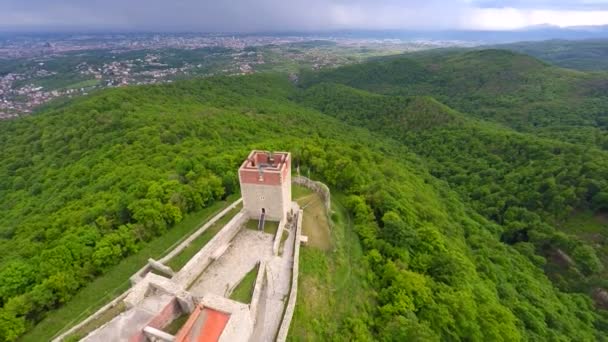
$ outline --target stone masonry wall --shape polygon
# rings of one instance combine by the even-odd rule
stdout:
[[[301,243],[300,239],[302,227],[303,210],[299,210],[298,214],[296,232],[294,243],[295,243],[294,248],[291,289],[288,301],[276,340],[278,342],[283,342],[286,340],[295,308],[297,297],[299,266],[299,261],[300,247]]]
[[[175,283],[184,288],[187,289],[190,285],[213,260],[212,257],[217,250],[217,249],[230,242],[238,232],[248,218],[242,210],[226,224],[223,229],[222,229],[196,254],[188,262],[172,279]]]
[[[234,202],[209,220],[195,232],[189,236],[184,240],[176,247],[165,256],[158,260],[159,263],[166,264],[169,260],[177,255],[187,247],[197,238],[201,235],[210,227],[216,222],[241,203],[244,199],[240,198]],[[134,285],[143,279],[144,276],[149,272],[151,268],[149,264],[144,265],[138,272],[131,277],[131,281],[132,285]]]
[[[326,209],[329,214],[331,207],[330,189],[326,185],[320,182],[314,181],[306,177],[302,176],[297,176],[292,178],[292,183],[306,187],[319,194],[323,201]]]
[[[266,296],[267,283],[266,268],[266,263],[262,261],[259,265],[259,268],[255,283],[251,301],[250,306],[250,311],[252,320],[255,324],[257,317],[259,305],[262,298]]]
[[[285,202],[283,187],[279,186],[251,184],[247,183],[241,183],[241,192],[243,200],[244,209],[250,218],[255,219],[259,219],[263,207],[266,214],[266,219],[276,221],[283,219],[286,211],[288,207]]]
[[[151,319],[148,325],[154,328],[161,329],[170,324],[174,320],[182,314],[181,309],[177,301],[177,299],[173,299],[167,304],[159,314]],[[140,331],[129,339],[129,342],[145,342],[149,340],[143,330]]]

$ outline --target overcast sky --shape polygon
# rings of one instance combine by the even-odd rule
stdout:
[[[0,30],[116,30],[139,31],[217,31],[244,32],[267,31],[321,31],[347,29],[405,29],[428,30],[457,29],[512,29],[535,25],[548,24],[561,26],[608,25],[608,0],[416,0],[180,0],[0,0]]]

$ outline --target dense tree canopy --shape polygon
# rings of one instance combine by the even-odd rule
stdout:
[[[466,52],[432,51],[409,55],[405,58],[393,57],[360,65],[354,65],[320,73],[303,73],[301,85],[307,86],[324,82],[338,83],[380,94],[408,96],[431,96],[453,108],[469,115],[507,125],[517,130],[544,136],[608,149],[608,110],[608,73],[587,73],[555,67],[528,56],[503,50],[486,50]]]
[[[603,273],[603,264],[594,248],[557,229],[552,223],[579,206],[602,211],[606,206],[608,160],[604,152],[591,147],[554,141],[476,121],[428,96],[416,97],[385,96],[328,83],[300,89],[281,76],[258,75],[243,77],[222,77],[163,85],[110,90],[49,109],[35,116],[0,123],[0,174],[0,214],[0,339],[14,341],[49,311],[67,302],[83,285],[167,230],[189,213],[239,190],[235,169],[250,148],[291,150],[296,165],[347,197],[346,203],[365,253],[364,261],[373,303],[352,317],[335,317],[343,340],[548,340],[605,341],[608,325],[605,312],[595,308],[590,296],[570,283],[556,285],[544,273],[551,251],[562,250],[576,261],[573,271],[585,280]],[[403,61],[407,72],[385,81],[382,74],[373,74],[368,87],[414,81],[424,76],[415,62]],[[340,74],[354,73],[364,82],[366,65],[335,71]]]

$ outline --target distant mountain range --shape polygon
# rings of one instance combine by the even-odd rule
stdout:
[[[215,36],[295,36],[328,37],[362,39],[391,39],[414,40],[442,40],[476,42],[483,44],[510,43],[524,41],[535,41],[556,39],[573,40],[608,38],[608,25],[596,26],[561,27],[547,24],[542,24],[514,30],[446,30],[429,31],[403,30],[358,30],[302,32],[296,31],[248,33],[229,32],[221,33],[187,32],[174,32],[168,33],[175,36],[207,34]],[[0,38],[5,37],[29,35],[34,36],[72,36],[69,32],[59,32],[55,33],[49,32],[12,32],[0,30]],[[96,35],[113,34],[128,34],[147,35],[145,32],[91,31],[86,34]],[[158,34],[161,32],[151,32],[148,34]]]
[[[478,30],[457,30],[423,31],[387,30],[377,31],[353,31],[335,32],[332,34],[341,37],[364,38],[390,39],[417,40],[415,39],[449,40],[475,41],[481,44],[494,43],[507,43],[523,41],[535,41],[555,39],[577,40],[582,39],[591,39],[608,38],[608,26],[595,26],[561,27],[550,25],[537,25],[516,30],[500,31]]]

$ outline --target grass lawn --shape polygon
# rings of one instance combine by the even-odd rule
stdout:
[[[303,210],[304,213],[302,225],[302,234],[308,237],[308,245],[314,247],[324,250],[329,250],[332,246],[330,228],[326,211],[321,197],[316,193],[309,190],[308,192],[299,189],[304,187],[295,186],[291,189],[297,189],[298,198],[294,196],[294,198]]]
[[[340,329],[344,327],[346,317],[360,315],[369,305],[374,305],[366,279],[366,270],[363,260],[363,254],[358,237],[354,231],[350,216],[342,204],[342,199],[340,195],[332,194],[333,223],[331,234],[333,248],[327,251],[310,246],[302,246],[300,250],[300,271],[298,279],[298,292],[297,301],[287,341],[314,341],[333,340],[340,335]]]
[[[606,229],[608,226],[608,216],[604,214],[595,214],[589,210],[579,210],[581,211],[576,211],[566,219],[563,223],[559,224],[561,230],[567,233],[576,235],[586,240],[591,240],[598,235],[608,236],[608,232]]]
[[[216,235],[222,227],[236,215],[242,208],[242,204],[240,204],[228,212],[215,223],[209,227],[189,245],[177,255],[175,256],[166,263],[172,270],[176,272],[182,268],[188,261]]]
[[[147,263],[148,258],[160,258],[174,248],[184,239],[197,229],[207,220],[237,199],[240,195],[234,195],[229,197],[227,201],[216,202],[211,206],[200,211],[187,215],[182,222],[171,228],[168,232],[144,245],[137,253],[128,257],[80,290],[71,300],[57,310],[49,311],[47,316],[20,339],[20,341],[30,341],[35,342],[51,340],[56,335],[83,320],[130,287],[129,278],[143,266]]]
[[[164,331],[170,334],[175,335],[179,331],[189,318],[189,314],[183,314],[177,318],[169,324],[166,328],[162,329]]]
[[[230,296],[230,299],[246,304],[249,304],[251,301],[256,279],[258,274],[260,265],[259,266],[259,262],[252,270],[248,272],[245,276],[234,289]]]
[[[124,302],[120,302],[115,306],[107,310],[103,313],[96,319],[86,324],[82,327],[69,336],[66,340],[71,341],[77,341],[81,339],[94,330],[100,327],[107,322],[108,322],[114,317],[127,310],[127,308]]]
[[[284,248],[285,241],[287,240],[289,236],[289,232],[286,230],[284,228],[281,234],[281,238],[279,246],[279,255],[282,256]]]
[[[297,185],[292,185],[292,200],[296,201],[301,198],[310,195],[314,193],[313,191],[306,187]]]
[[[276,233],[278,229],[279,223],[278,221],[265,221],[264,226],[264,232],[271,234],[274,236]],[[257,231],[258,230],[258,226],[259,220],[255,219],[251,219],[247,221],[245,225],[247,229],[255,230]]]

